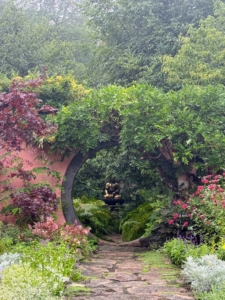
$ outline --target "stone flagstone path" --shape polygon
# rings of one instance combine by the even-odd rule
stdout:
[[[81,288],[79,292],[72,296],[64,297],[64,299],[73,300],[86,300],[90,299],[97,300],[184,300],[194,300],[192,293],[184,285],[182,281],[179,277],[179,269],[175,268],[161,253],[147,251],[137,247],[121,247],[117,245],[103,245],[100,246],[98,251],[89,261],[81,263],[82,274],[87,278],[82,282],[76,285],[78,289]],[[149,258],[147,263],[142,261],[141,257],[146,254],[143,253],[148,253]],[[85,289],[82,292],[84,285]]]

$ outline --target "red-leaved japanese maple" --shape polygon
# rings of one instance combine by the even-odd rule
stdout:
[[[12,83],[9,92],[0,93],[0,147],[6,152],[0,158],[0,172],[8,176],[2,183],[1,181],[1,191],[3,196],[8,190],[12,203],[8,212],[14,214],[21,223],[32,223],[40,220],[41,216],[45,218],[51,215],[57,208],[57,200],[55,192],[48,186],[32,186],[30,180],[37,178],[32,170],[26,170],[26,165],[32,166],[32,162],[26,161],[20,157],[19,152],[23,149],[23,145],[28,144],[32,144],[36,138],[45,136],[52,133],[56,130],[55,126],[51,126],[45,123],[39,113],[53,113],[57,111],[49,106],[40,107],[41,100],[38,97],[37,92],[32,92],[32,88],[36,91],[43,81],[42,77],[26,81],[15,79]],[[25,190],[15,191],[13,185],[13,178],[18,178],[22,180]],[[5,196],[0,198],[5,200]]]
[[[0,140],[1,148],[5,148],[7,150],[13,150],[11,151],[21,150],[21,145],[24,143],[30,144],[39,136],[43,136],[50,133],[51,131],[56,130],[54,126],[47,126],[39,114],[39,108],[41,100],[38,99],[36,93],[30,92],[31,88],[38,88],[42,84],[43,80],[42,78],[39,78],[35,80],[30,80],[25,82],[16,80],[13,81],[8,93],[5,92],[0,94]],[[45,114],[48,110],[51,113],[56,111],[52,107],[48,106],[44,108]]]
[[[57,198],[55,192],[52,191],[52,189],[46,186],[40,186],[32,188],[28,191],[24,191],[15,193],[11,195],[11,196],[15,210],[15,215],[19,220],[21,224],[24,223],[32,224],[33,222],[37,222],[41,220],[42,216],[45,220],[49,216],[51,216],[57,208]]]

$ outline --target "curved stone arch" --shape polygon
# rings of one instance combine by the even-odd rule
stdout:
[[[109,141],[105,142],[101,142],[95,149],[92,149],[85,154],[84,154],[80,151],[75,155],[68,166],[64,176],[64,179],[62,183],[63,191],[61,198],[62,202],[62,206],[63,212],[66,222],[70,223],[74,223],[76,220],[78,224],[82,224],[79,219],[75,211],[73,206],[71,194],[74,180],[79,170],[85,162],[88,159],[92,157],[99,151],[103,149],[111,148],[119,145],[120,144],[116,141]]]

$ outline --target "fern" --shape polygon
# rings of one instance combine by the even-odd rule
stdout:
[[[109,231],[110,216],[110,212],[108,208],[104,202],[103,201],[92,198],[88,198],[84,196],[83,197],[74,199],[73,201],[74,207],[78,216],[82,223],[86,225],[87,226],[91,227],[92,232],[98,236],[102,236],[103,234],[107,234]]]
[[[132,211],[128,212],[126,216],[122,220],[120,226],[120,228],[122,232],[122,237],[124,241],[130,241],[142,236],[145,232],[146,228],[146,226],[150,227],[150,223],[152,228],[156,220],[156,217],[152,218],[153,214],[154,215],[156,216],[155,212],[161,207],[162,203],[159,201],[157,201],[153,203],[149,201],[147,201],[142,204]]]

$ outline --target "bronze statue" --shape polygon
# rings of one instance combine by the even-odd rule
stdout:
[[[107,200],[119,200],[121,199],[121,195],[119,193],[119,188],[120,190],[119,184],[114,181],[116,180],[112,180],[111,182],[106,183],[105,190],[104,199]]]

